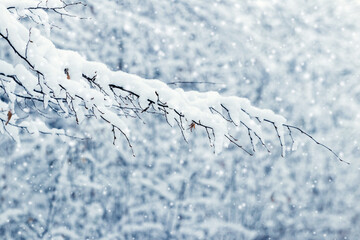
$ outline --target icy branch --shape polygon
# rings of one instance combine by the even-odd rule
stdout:
[[[286,129],[295,128],[314,140],[311,136],[295,127],[286,124],[285,118],[274,113],[270,110],[257,108],[251,105],[248,99],[236,97],[225,97],[216,92],[210,92],[202,93],[194,91],[186,92],[179,88],[173,89],[161,81],[143,79],[137,76],[120,71],[111,71],[102,63],[88,61],[75,52],[57,49],[51,41],[41,35],[39,31],[35,28],[28,29],[19,22],[11,10],[20,6],[8,6],[13,1],[5,1],[0,4],[0,36],[16,54],[23,64],[12,66],[0,59],[0,83],[4,93],[8,97],[8,102],[0,102],[2,111],[0,115],[1,121],[7,121],[6,115],[10,110],[14,116],[9,121],[9,125],[2,123],[1,129],[7,131],[9,127],[25,128],[30,132],[46,132],[60,134],[66,134],[62,131],[47,129],[44,123],[18,117],[14,107],[15,102],[34,101],[43,103],[43,109],[51,108],[59,116],[65,118],[74,118],[77,124],[81,124],[85,118],[95,118],[111,126],[114,138],[114,145],[118,134],[123,135],[128,143],[129,147],[133,149],[129,139],[130,131],[122,120],[123,115],[141,119],[142,114],[154,113],[163,115],[169,125],[179,127],[185,140],[189,137],[193,130],[204,129],[215,152],[219,153],[229,142],[234,144],[250,155],[254,154],[257,141],[268,150],[262,128],[264,124],[271,124],[274,128],[282,150],[282,156],[285,156],[285,142],[284,133]],[[22,9],[32,10],[33,8],[45,10],[51,9],[55,10],[66,9],[70,4],[64,5],[63,1],[57,1],[60,5],[49,5],[49,2],[29,1],[23,3],[38,2],[37,6],[23,5]],[[232,134],[242,129],[246,131],[246,139],[251,145],[251,150],[246,149]],[[329,150],[342,161],[331,149],[321,144]],[[39,114],[47,115],[43,111],[37,110]],[[13,130],[10,135],[14,137],[16,135]]]

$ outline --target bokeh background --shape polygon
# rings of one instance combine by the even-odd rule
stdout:
[[[226,96],[234,95],[249,98],[254,106],[271,109],[287,118],[288,122],[301,128],[342,156],[350,165],[340,162],[328,151],[294,130],[295,144],[288,136],[286,157],[282,159],[277,139],[270,143],[271,155],[259,145],[255,156],[251,157],[232,145],[218,156],[214,154],[202,132],[195,130],[189,143],[184,142],[179,130],[171,127],[157,115],[144,116],[144,122],[132,119],[124,119],[131,130],[131,139],[136,155],[135,159],[125,141],[120,139],[113,147],[111,132],[106,125],[96,120],[89,120],[79,126],[72,122],[59,119],[44,119],[50,126],[63,127],[75,132],[88,132],[98,137],[86,140],[78,140],[45,135],[35,138],[24,133],[21,143],[15,143],[7,136],[0,134],[0,239],[255,239],[360,239],[360,165],[359,161],[360,107],[360,0],[340,0],[291,1],[233,0],[158,0],[88,1],[86,7],[77,6],[68,10],[81,18],[50,16],[53,26],[50,38],[58,48],[77,51],[91,60],[103,62],[112,69],[133,73],[148,79],[155,78],[186,90],[217,91]],[[12,62],[12,54],[0,38],[0,55]]]

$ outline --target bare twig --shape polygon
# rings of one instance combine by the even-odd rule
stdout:
[[[330,148],[322,143],[318,141],[312,136],[300,128],[298,127],[286,124],[282,124],[286,127],[298,130],[300,132],[308,137],[312,140],[317,144],[323,147],[332,153],[338,160],[347,164],[351,164],[350,163],[344,160]]]

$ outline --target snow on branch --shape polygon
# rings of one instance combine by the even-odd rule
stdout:
[[[50,109],[58,115],[64,118],[74,118],[77,124],[81,124],[85,118],[95,118],[111,126],[115,145],[118,134],[124,136],[130,148],[133,149],[129,139],[129,130],[127,126],[122,120],[123,116],[141,119],[143,114],[155,113],[163,115],[170,126],[178,126],[186,142],[193,129],[201,128],[205,130],[210,143],[216,153],[221,152],[223,146],[232,143],[250,155],[254,153],[256,144],[259,143],[268,150],[262,128],[263,124],[272,125],[279,140],[283,157],[285,153],[285,142],[284,133],[291,128],[296,129],[305,134],[319,144],[316,140],[298,128],[286,124],[285,118],[267,109],[260,109],[252,106],[248,99],[236,97],[225,97],[216,92],[209,92],[185,91],[179,88],[173,89],[166,84],[158,80],[148,80],[120,71],[111,71],[102,63],[87,61],[76,52],[57,49],[52,42],[40,34],[39,30],[35,28],[28,29],[18,21],[12,10],[19,8],[28,11],[36,9],[45,10],[52,8],[58,10],[64,9],[71,4],[66,4],[62,1],[29,1],[4,1],[0,3],[0,36],[15,53],[22,63],[14,66],[0,59],[0,86],[7,101],[0,100],[0,120],[2,124],[0,131],[9,133],[14,139],[18,138],[14,128],[26,129],[29,133],[49,133],[66,135],[65,130],[53,129],[48,129],[44,123],[38,120],[33,120],[31,116],[19,117],[15,109],[15,102],[31,102],[39,114],[46,115],[39,107],[40,102],[43,109]],[[251,150],[244,148],[233,134],[236,129],[245,129],[247,133],[246,137],[252,146]],[[329,148],[321,144],[333,153],[339,160],[344,161]]]

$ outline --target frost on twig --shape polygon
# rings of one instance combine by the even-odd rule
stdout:
[[[0,101],[0,108],[6,110],[0,113],[0,119],[3,123],[0,129],[7,132],[13,137],[17,135],[13,129],[9,132],[9,128],[16,128],[25,129],[32,133],[38,132],[60,134],[65,134],[64,129],[48,129],[44,123],[32,121],[30,116],[20,118],[14,110],[16,102],[31,102],[36,106],[35,102],[41,102],[44,109],[50,108],[61,118],[73,118],[77,124],[81,124],[86,118],[95,118],[111,126],[113,134],[113,143],[116,144],[117,134],[122,134],[133,152],[129,136],[130,131],[121,118],[130,117],[142,120],[142,114],[155,114],[162,115],[170,126],[178,126],[186,142],[193,130],[204,129],[206,133],[210,144],[216,153],[220,153],[224,145],[232,143],[251,156],[255,153],[255,144],[260,143],[267,151],[265,135],[261,132],[263,125],[272,125],[280,144],[282,156],[285,156],[285,133],[287,129],[292,138],[290,128],[296,129],[333,153],[339,160],[343,161],[333,150],[318,142],[311,136],[298,128],[287,124],[285,118],[274,113],[270,110],[257,108],[251,105],[248,99],[236,97],[225,97],[216,92],[201,93],[196,91],[185,91],[179,88],[173,89],[166,84],[158,80],[148,80],[120,71],[111,71],[102,63],[87,61],[76,52],[57,49],[51,41],[41,35],[39,31],[35,28],[28,29],[18,21],[13,11],[16,7],[11,5],[9,1],[0,4],[0,36],[14,52],[23,63],[13,66],[0,59],[0,79],[2,94],[6,96],[6,101]],[[40,4],[36,6],[21,6],[28,11],[37,9],[58,11],[65,10],[68,5],[51,6]],[[245,139],[251,146],[250,150],[243,146],[238,139],[234,137],[233,131],[237,131],[242,128],[247,132]],[[10,110],[13,116],[10,120],[6,115]],[[36,107],[37,114],[47,115]]]

